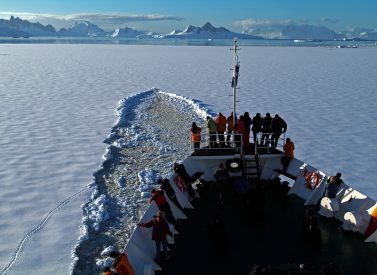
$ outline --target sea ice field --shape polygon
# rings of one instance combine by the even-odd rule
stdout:
[[[116,110],[121,100],[155,87],[164,92],[192,99],[209,113],[222,112],[227,115],[231,112],[232,104],[230,81],[233,56],[229,47],[215,46],[105,45],[59,44],[0,44],[0,143],[1,147],[0,162],[0,274],[70,274],[74,249],[82,232],[83,206],[93,194],[93,175],[101,166],[107,145],[103,143],[117,121]],[[344,182],[376,200],[377,190],[374,173],[377,162],[375,151],[377,140],[377,115],[376,108],[377,92],[377,47],[362,47],[355,49],[343,49],[324,47],[273,47],[245,46],[239,51],[240,71],[237,112],[280,114],[288,124],[287,136],[295,143],[295,154],[297,158],[329,174],[342,173]],[[189,111],[182,107],[182,112]]]

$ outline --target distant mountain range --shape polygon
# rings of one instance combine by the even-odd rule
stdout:
[[[58,31],[51,25],[47,25],[45,26],[39,23],[34,23],[11,16],[9,20],[0,19],[0,36],[11,37],[29,37],[33,36],[40,37],[75,36],[104,36],[107,34],[97,26],[89,22],[85,21],[76,22],[73,26],[67,29],[63,28]]]
[[[198,27],[190,25],[183,31],[179,31],[175,30],[169,34],[162,36],[165,38],[170,38],[191,39],[233,39],[235,36],[239,39],[264,39],[261,37],[247,34],[235,33],[230,31],[223,27],[215,28],[211,23],[207,22],[202,27]]]
[[[30,23],[29,21],[18,18],[11,16],[9,20],[0,19],[0,36],[11,37],[19,37],[42,36],[56,36],[56,32],[55,28],[51,25],[45,26],[39,23]]]
[[[301,25],[288,25],[284,27],[281,31],[281,38],[288,39],[306,39],[329,40],[336,40],[345,39],[346,37],[345,35],[336,32],[326,27],[322,26],[316,26],[305,24]]]
[[[328,28],[322,26],[304,25],[287,25],[278,30],[274,30],[274,36],[267,35],[265,36],[252,33],[238,33],[232,32],[223,27],[214,27],[211,23],[207,22],[201,27],[189,25],[184,31],[174,30],[170,33],[166,34],[160,34],[148,31],[139,31],[127,27],[108,32],[93,24],[87,21],[77,21],[70,27],[57,30],[51,25],[43,25],[39,23],[34,23],[11,16],[9,20],[4,19],[0,19],[0,37],[71,37],[98,37],[121,38],[136,38],[141,39],[145,38],[158,39],[170,38],[179,39],[232,39],[236,37],[239,39],[262,39],[266,38],[285,39],[314,39],[327,40],[351,38],[370,40],[377,40],[377,31],[372,29],[356,29],[346,35],[334,31]]]
[[[230,39],[237,37],[240,39],[262,39],[262,37],[252,35],[236,33],[230,31],[222,27],[216,28],[208,22],[202,27],[188,26],[185,31],[174,32],[164,35],[148,31],[139,31],[127,27],[117,29],[111,32],[107,32],[96,25],[86,21],[81,21],[75,22],[72,26],[67,29],[63,28],[58,31],[51,25],[44,26],[39,23],[33,23],[12,16],[9,20],[0,19],[0,36],[11,37],[30,37],[34,36],[43,37],[47,36],[50,37],[101,37],[124,38],[156,38],[156,39],[160,38],[201,39]]]

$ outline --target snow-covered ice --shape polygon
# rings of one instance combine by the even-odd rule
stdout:
[[[102,194],[92,195],[96,187],[86,187],[94,180],[92,175],[103,163],[102,155],[109,159],[103,139],[116,139],[111,133],[112,126],[127,123],[127,113],[122,121],[115,121],[114,111],[118,105],[118,101],[155,86],[166,92],[200,101],[203,112],[220,111],[227,114],[231,111],[230,84],[232,57],[228,47],[144,46],[109,45],[11,45],[1,44],[0,49],[0,115],[1,119],[0,192],[0,272],[7,270],[7,274],[41,273],[68,274],[73,260],[71,254],[80,236],[84,236],[89,229],[82,226],[82,204],[100,198]],[[279,113],[288,123],[288,134],[295,143],[298,158],[330,174],[342,171],[344,182],[377,199],[374,171],[377,161],[374,149],[377,142],[377,113],[375,109],[377,78],[377,48],[362,48],[347,50],[331,48],[243,47],[240,53],[241,69],[238,111],[242,112]],[[143,143],[146,136],[136,136],[113,145],[114,150]],[[103,216],[93,216],[93,222],[106,220],[106,209],[98,202],[97,209],[101,209]],[[137,202],[130,202],[127,209],[132,217],[137,215]],[[169,147],[159,143],[159,153],[163,154]],[[129,126],[128,131],[138,132],[137,125]],[[128,110],[119,104],[121,110]],[[157,135],[152,141],[158,142]]]
[[[103,269],[104,260],[98,252],[110,243],[119,249],[124,247],[148,204],[151,189],[157,187],[157,179],[168,176],[172,172],[173,163],[187,156],[190,143],[187,134],[192,122],[196,121],[200,124],[204,124],[204,116],[208,113],[201,109],[202,104],[186,98],[172,94],[163,93],[156,89],[152,89],[125,99],[120,104],[125,109],[117,113],[128,118],[120,117],[118,121],[124,121],[112,128],[113,134],[111,139],[106,139],[113,156],[112,160],[107,159],[95,174],[95,180],[96,188],[90,202],[84,207],[85,213],[92,213],[92,205],[98,195],[107,197],[107,205],[109,210],[109,219],[101,220],[100,230],[96,230],[91,219],[85,218],[82,223],[87,226],[89,238],[78,244],[75,250],[74,274],[89,273],[93,274]],[[113,146],[113,144],[120,144],[119,140],[130,140],[135,136],[142,137],[137,143],[123,148]],[[126,178],[127,184],[123,186],[119,185],[119,178]],[[130,127],[133,131],[127,131]]]

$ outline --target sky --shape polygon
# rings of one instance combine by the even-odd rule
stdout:
[[[288,22],[298,24],[306,23],[316,25],[324,25],[336,31],[340,31],[357,27],[362,28],[377,29],[377,18],[375,14],[377,7],[377,1],[373,0],[283,0],[236,0],[232,1],[224,0],[134,0],[130,1],[122,0],[105,0],[80,1],[68,0],[62,1],[40,0],[1,0],[0,5],[0,18],[9,18],[10,14],[32,21],[38,21],[45,25],[49,23],[57,28],[68,27],[76,20],[88,20],[107,30],[128,26],[141,30],[149,30],[162,33],[178,29],[183,30],[189,25],[202,26],[208,21],[217,27],[223,26],[233,31],[246,30],[255,25],[259,27],[271,24],[284,24]]]

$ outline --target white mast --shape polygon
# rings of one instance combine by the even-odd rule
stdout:
[[[234,38],[234,46],[232,49],[234,52],[234,62],[233,75],[232,79],[231,86],[233,89],[233,129],[232,134],[233,146],[235,146],[235,135],[236,115],[236,93],[238,81],[239,73],[239,69],[240,67],[237,52],[238,48],[239,49],[237,45],[237,38]]]

